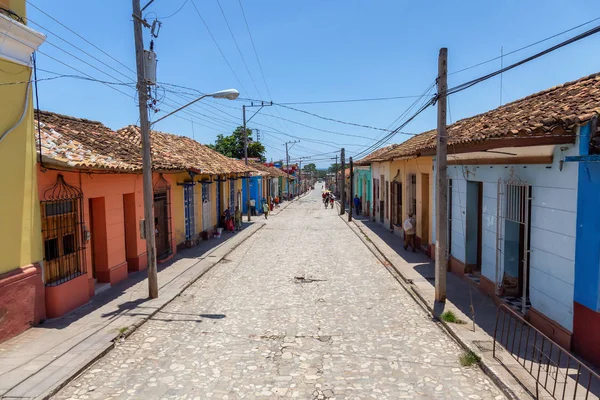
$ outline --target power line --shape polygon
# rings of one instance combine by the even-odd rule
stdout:
[[[381,101],[404,99],[415,98],[419,98],[422,96],[414,95],[407,95],[405,96],[399,96],[383,97],[371,98],[351,99],[333,100],[311,101],[290,102],[286,102],[278,103],[278,105],[298,105],[321,104],[344,103],[362,102]]]
[[[190,0],[184,0],[184,1],[180,7],[173,13],[167,16],[162,17],[158,17],[158,19],[162,19],[162,20],[171,18],[172,17],[178,14],[184,7],[188,2]]]
[[[576,42],[594,34],[600,32],[600,26],[598,26],[589,30],[564,41],[558,44],[508,66],[476,79],[465,82],[448,90],[446,96],[454,94],[467,89],[477,84],[522,65],[565,46]]]
[[[448,74],[450,76],[467,70],[472,69],[485,64],[495,61],[504,57],[518,52],[549,40],[584,26],[596,21],[600,19],[599,17],[593,19],[561,32],[548,37],[538,41],[522,47],[507,53],[505,53],[501,56],[496,57],[459,70],[453,72]]]
[[[218,49],[224,60],[230,69],[236,80],[237,80],[244,92],[249,92],[245,88],[238,76],[226,57],[223,51],[216,40],[209,27],[202,16],[194,1],[195,0],[190,0],[193,6],[201,21],[207,30],[213,41],[215,45]]]
[[[272,103],[275,105],[288,109],[309,115],[317,118],[342,124],[359,127],[364,128],[381,131],[390,131],[389,129],[379,128],[367,125],[365,125],[339,120],[332,118],[322,116],[315,113],[310,112],[302,110],[278,103]]]
[[[137,72],[112,56],[108,53],[97,46],[84,37],[79,34],[61,22],[33,4],[29,1],[27,1],[28,4],[60,25],[84,41],[116,62],[130,71],[135,74]],[[28,21],[35,23],[28,16]]]
[[[259,97],[263,97],[262,96],[250,71],[237,41],[229,23],[225,13],[223,9],[219,0],[216,0],[217,3],[223,17],[230,33],[236,47],[244,65],[247,72]]]

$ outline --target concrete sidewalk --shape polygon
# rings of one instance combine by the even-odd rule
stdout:
[[[451,310],[462,320],[468,322],[464,324],[448,323],[439,319],[442,325],[465,349],[473,351],[481,357],[481,367],[496,383],[509,398],[518,399],[533,398],[531,393],[535,393],[535,381],[520,364],[516,363],[506,352],[500,351],[500,361],[492,356],[493,336],[497,308],[492,299],[482,293],[471,283],[451,273],[447,273],[447,302],[438,304],[434,300],[435,291],[434,284],[435,279],[434,262],[421,252],[414,253],[403,249],[402,239],[380,225],[365,218],[359,217],[348,224],[372,251],[380,253],[382,263],[398,276],[399,281],[437,320],[445,310]],[[471,309],[471,305],[474,310],[474,319]],[[347,214],[341,217],[347,220]]]
[[[97,295],[87,304],[60,318],[47,321],[0,345],[0,398],[15,399],[27,399],[48,398],[92,363],[114,347],[114,342],[131,333],[165,306],[245,240],[264,226],[264,222],[258,219],[249,224],[244,222],[244,229],[238,233],[223,233],[221,238],[203,242],[197,247],[183,250],[167,263],[159,265],[159,298],[150,300],[147,296],[147,272],[143,271],[131,275],[124,281]]]

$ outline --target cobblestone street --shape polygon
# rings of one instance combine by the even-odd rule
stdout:
[[[266,221],[266,226],[247,240],[148,322],[55,396],[59,399],[272,399],[280,398],[322,399],[503,399],[501,392],[478,367],[462,367],[458,360],[463,350],[433,322],[332,209],[324,209],[318,189]]]

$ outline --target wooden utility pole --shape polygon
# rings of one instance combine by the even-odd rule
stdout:
[[[353,179],[354,181],[353,164],[353,160],[351,156],[349,159],[349,164],[350,174],[349,172],[350,179],[349,204],[349,208],[348,221],[351,222],[352,220],[353,204],[354,190],[354,186]]]
[[[244,153],[245,165],[248,166],[248,138],[246,126],[246,107],[247,106],[243,105],[243,121],[244,143]],[[251,198],[249,181],[250,177],[248,173],[245,179],[245,184],[247,196],[247,219],[249,223],[251,220],[251,213],[250,200]]]
[[[341,160],[341,174],[340,179],[341,183],[340,184],[341,191],[340,192],[340,215],[343,215],[345,212],[345,177],[345,149],[343,148],[342,147],[340,156]]]
[[[150,134],[150,129],[147,106],[148,100],[148,91],[144,66],[144,52],[140,0],[132,0],[133,6],[133,18],[137,73],[137,87],[139,108],[140,130],[142,143],[143,175],[144,222],[148,269],[149,298],[158,298],[158,285],[156,256],[155,233],[154,215],[153,206],[154,201],[152,179],[152,168]]]
[[[336,153],[335,159],[335,163],[334,167],[335,171],[335,183],[334,194],[338,196],[339,196],[339,191],[338,172],[339,169],[338,164],[338,156]]]
[[[286,173],[288,174],[287,177],[287,199],[285,200],[289,200],[290,196],[289,185],[290,187],[290,183],[289,164],[289,160],[288,143],[290,142],[286,142],[285,144],[286,148]]]
[[[435,300],[439,302],[446,302],[447,247],[448,209],[447,152],[446,110],[447,104],[447,48],[441,48],[438,61],[438,77],[437,81],[438,103],[437,136],[436,167],[436,232],[435,255]]]

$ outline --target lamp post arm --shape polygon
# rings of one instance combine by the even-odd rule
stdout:
[[[157,123],[166,118],[195,103],[206,97],[210,96],[210,94],[206,94],[184,105],[169,113],[154,121],[149,125],[152,126]]]

